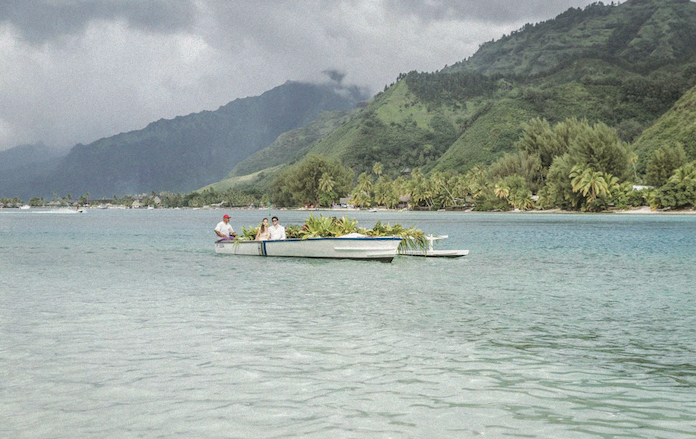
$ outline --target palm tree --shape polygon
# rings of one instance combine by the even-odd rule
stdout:
[[[398,198],[395,194],[395,188],[391,181],[389,181],[386,177],[382,176],[377,181],[374,186],[374,200],[377,205],[383,205],[389,208],[398,203]]]
[[[333,179],[328,173],[324,173],[320,178],[318,184],[319,182],[319,187],[320,191],[324,193],[328,193],[332,191],[335,185],[335,181]]]
[[[505,183],[501,181],[495,185],[494,192],[496,197],[507,200],[510,194],[510,187],[505,184]]]
[[[375,162],[373,166],[373,173],[378,177],[380,177],[382,175],[383,171],[383,164],[382,166],[381,162]]]
[[[633,169],[634,173],[634,179],[635,183],[638,183],[638,179],[637,175],[636,164],[638,160],[638,156],[634,151],[630,151],[628,155],[629,162]]]
[[[356,189],[351,195],[350,200],[351,204],[358,207],[370,207],[371,203],[370,197],[364,192]]]
[[[621,185],[618,178],[608,173],[604,173],[603,176],[607,184],[607,188],[609,195],[612,195],[621,190]]]
[[[433,193],[433,197],[437,199],[441,207],[453,207],[457,206],[457,198],[455,194],[459,180],[458,176],[453,176],[449,178],[445,175],[436,171],[431,174],[430,183]]]
[[[423,201],[429,209],[432,204],[432,193],[429,180],[424,177],[420,169],[416,169],[411,173],[411,178],[409,182],[408,187],[412,202],[416,205],[420,205]]]
[[[588,197],[587,201],[591,203],[596,200],[598,196],[603,196],[610,195],[610,191],[609,186],[604,176],[604,173],[595,171],[593,168],[587,165],[575,165],[572,169],[570,175],[573,192],[580,192],[584,197]]]
[[[367,172],[363,172],[358,178],[358,182],[351,197],[351,199],[354,205],[359,206],[369,207],[371,205],[372,199],[371,201],[372,183],[370,177]]]
[[[358,177],[358,181],[357,188],[362,191],[369,193],[372,189],[372,182],[369,175],[365,172],[364,172]]]
[[[525,188],[519,188],[511,194],[509,201],[512,206],[517,209],[522,210],[526,210],[532,208],[534,204],[531,198],[531,191]]]
[[[331,197],[331,192],[335,186],[335,182],[331,176],[325,171],[321,176],[318,182],[319,192],[317,195],[318,199],[316,204],[319,205],[322,199],[322,195],[326,195],[327,197]],[[324,201],[329,202],[326,198]],[[332,203],[335,200],[331,200]]]
[[[464,175],[463,184],[467,189],[469,193],[475,197],[479,196],[486,190],[488,179],[488,169],[481,164],[477,164]]]
[[[676,169],[671,176],[668,181],[675,183],[681,183],[688,179],[696,179],[696,167],[695,162],[691,162]]]

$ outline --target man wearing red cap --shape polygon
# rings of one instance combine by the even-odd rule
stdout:
[[[232,237],[236,237],[236,233],[234,231],[232,227],[229,223],[230,217],[229,215],[225,214],[222,221],[218,223],[214,230],[218,237],[223,238]]]

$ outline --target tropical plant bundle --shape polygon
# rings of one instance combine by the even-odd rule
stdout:
[[[250,225],[248,229],[246,227],[242,227],[242,232],[238,235],[237,239],[244,240],[254,240],[259,230],[260,226],[260,225],[255,227]]]
[[[423,231],[414,227],[406,228],[399,224],[392,225],[388,224],[382,224],[379,220],[373,228],[365,231],[365,234],[369,236],[398,236],[402,238],[402,241],[399,246],[399,252],[406,250],[420,250],[425,251],[428,247],[428,241]]]
[[[339,218],[310,215],[302,226],[296,225],[286,225],[286,237],[292,239],[305,239],[319,237],[338,237],[354,233],[372,237],[389,236],[401,237],[402,241],[399,247],[399,251],[407,249],[425,250],[428,245],[424,232],[413,227],[406,228],[399,224],[384,224],[379,221],[371,228],[358,227],[358,221],[344,217]],[[258,226],[249,228],[243,227],[239,239],[246,240],[254,240],[258,230]]]

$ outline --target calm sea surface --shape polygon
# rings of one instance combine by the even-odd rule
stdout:
[[[261,258],[214,254],[212,229],[226,210],[92,210],[79,214],[10,210],[0,210],[0,438],[20,438],[686,438],[696,438],[696,215],[617,215],[429,213],[347,213],[368,228],[377,220],[417,227],[429,233],[450,235],[439,247],[471,250],[466,258],[448,260],[397,257],[393,263]],[[230,211],[235,230],[258,222],[268,211]],[[307,213],[274,211],[284,224],[301,223]]]

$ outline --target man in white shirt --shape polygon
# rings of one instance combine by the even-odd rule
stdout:
[[[270,240],[282,240],[286,239],[286,235],[284,226],[280,225],[278,221],[278,217],[274,216],[272,218],[272,224],[269,228],[270,234]]]
[[[236,234],[232,227],[229,223],[230,217],[229,215],[225,214],[222,221],[218,223],[214,230],[218,237],[223,238],[232,237],[236,237]]]

